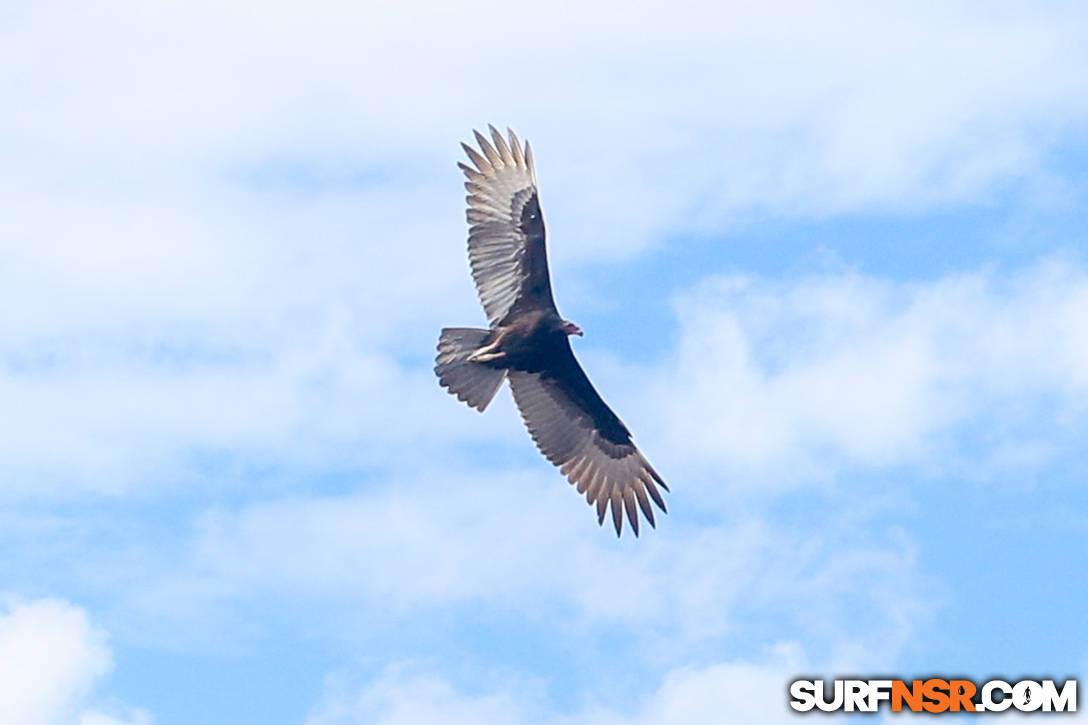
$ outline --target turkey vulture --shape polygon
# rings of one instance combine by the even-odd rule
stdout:
[[[639,507],[651,526],[656,525],[650,499],[664,512],[666,507],[658,487],[669,488],[632,441],[630,432],[598,394],[573,354],[568,335],[583,335],[579,327],[559,316],[551,291],[545,244],[545,229],[539,203],[532,153],[528,141],[523,146],[508,128],[509,142],[491,125],[491,140],[474,131],[480,150],[461,144],[475,168],[458,163],[467,179],[468,256],[477,292],[489,322],[489,329],[444,328],[438,341],[435,371],[442,386],[473,408],[484,412],[504,380],[509,381],[516,405],[537,447],[596,508],[600,525],[610,506],[617,537],[621,532],[624,511],[636,536],[639,532]]]

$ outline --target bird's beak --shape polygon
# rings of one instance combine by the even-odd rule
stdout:
[[[569,321],[564,321],[563,325],[563,329],[566,334],[571,335],[583,336],[584,334],[582,330],[575,324]]]

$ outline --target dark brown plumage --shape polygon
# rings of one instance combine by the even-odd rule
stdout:
[[[491,126],[491,141],[475,131],[479,151],[462,143],[474,166],[458,164],[467,178],[469,235],[468,251],[472,275],[491,329],[444,328],[440,336],[435,370],[442,386],[472,407],[484,411],[505,379],[509,382],[517,407],[537,447],[596,508],[600,524],[610,508],[617,536],[621,533],[624,512],[636,536],[639,532],[639,509],[653,527],[655,522],[651,500],[663,511],[667,510],[659,488],[669,488],[634,444],[629,431],[598,394],[574,356],[568,338],[582,330],[559,316],[552,294],[545,247],[545,230],[539,203],[532,154],[527,141],[523,147],[512,130],[507,140]]]

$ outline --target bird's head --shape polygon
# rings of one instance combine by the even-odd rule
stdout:
[[[560,324],[560,329],[568,336],[572,335],[583,336],[583,331],[574,323],[563,319]]]

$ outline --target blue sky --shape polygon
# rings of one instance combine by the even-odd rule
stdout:
[[[0,608],[0,721],[21,725],[513,723],[519,725],[786,721],[785,683],[798,673],[1082,677],[1088,662],[1088,492],[1088,270],[1084,231],[1088,208],[1088,14],[1068,3],[679,3],[593,4],[310,4],[24,4],[0,11],[1,193],[0,245]],[[466,265],[459,142],[490,121],[533,142],[559,309],[587,332],[574,346],[591,377],[672,487],[669,515],[639,539],[614,537],[532,446],[505,391],[482,417],[444,393],[432,376],[438,328],[483,323]]]

